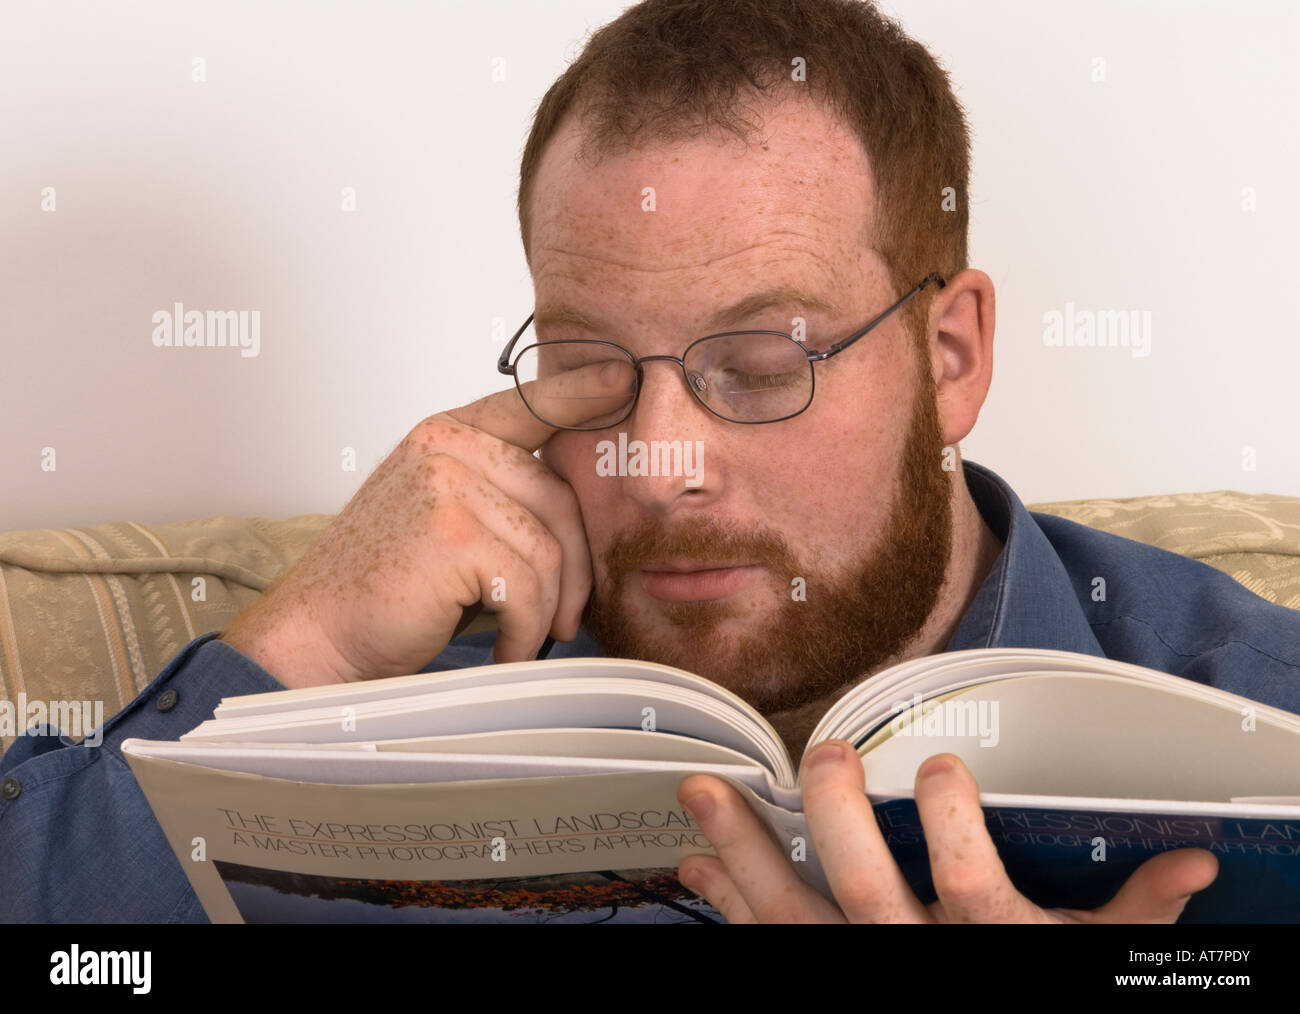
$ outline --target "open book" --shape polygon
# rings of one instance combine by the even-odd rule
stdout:
[[[644,662],[596,658],[533,661],[223,699],[213,718],[176,741],[126,740],[121,749],[212,921],[719,921],[720,915],[677,882],[672,870],[684,856],[713,850],[675,796],[687,773],[714,773],[739,789],[805,880],[831,896],[803,816],[795,762],[765,719],[737,695],[689,672]],[[1300,921],[1300,716],[1166,674],[1089,655],[1025,649],[981,649],[928,656],[887,669],[852,688],[826,713],[808,743],[844,738],[858,747],[879,825],[901,869],[924,903],[934,900],[924,840],[911,791],[923,759],[944,751],[959,755],[978,780],[988,825],[1012,881],[1039,905],[1092,908],[1108,900],[1138,864],[1163,850],[1192,846],[1211,849],[1221,862],[1217,881],[1190,901],[1184,921]]]

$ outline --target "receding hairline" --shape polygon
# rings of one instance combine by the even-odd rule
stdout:
[[[587,157],[654,138],[699,137],[715,129],[744,135],[750,95],[755,88],[765,96],[786,88],[820,98],[857,135],[871,169],[872,197],[859,240],[883,260],[895,296],[900,296],[933,271],[950,278],[969,266],[970,128],[947,71],[934,55],[872,0],[642,0],[595,30],[539,102],[521,155],[517,212],[525,255],[531,269],[532,188],[540,162],[558,127],[573,110],[590,108],[594,137],[584,139]],[[900,309],[900,316],[914,333],[924,333],[933,288]]]
[[[532,229],[537,183],[548,163],[558,157],[557,141],[570,148],[567,155],[585,169],[592,172],[611,159],[626,154],[687,142],[710,141],[720,145],[730,141],[749,147],[761,141],[770,114],[789,106],[811,102],[826,115],[833,130],[826,136],[849,143],[865,165],[869,197],[859,238],[869,249],[876,211],[876,175],[871,155],[849,119],[830,98],[813,89],[780,81],[762,91],[747,87],[736,100],[732,109],[755,109],[758,119],[735,119],[723,124],[705,124],[689,120],[657,118],[627,138],[590,127],[591,118],[601,115],[590,100],[580,100],[564,114],[544,146],[525,194],[525,259],[531,264]]]

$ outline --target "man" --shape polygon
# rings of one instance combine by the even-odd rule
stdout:
[[[0,819],[0,847],[23,854],[3,871],[14,917],[201,919],[202,914],[116,750],[127,735],[175,739],[227,695],[535,657],[548,635],[565,643],[552,654],[643,656],[692,670],[735,690],[767,714],[795,756],[830,701],[886,665],[932,652],[993,645],[1059,648],[1132,660],[1293,710],[1300,709],[1300,614],[1267,604],[1209,567],[1056,519],[1031,515],[993,472],[959,461],[955,448],[972,429],[991,382],[995,295],[989,277],[966,264],[968,137],[962,112],[933,58],[867,5],[846,0],[759,0],[724,5],[647,0],[601,30],[541,103],[521,167],[520,224],[535,287],[535,336],[520,334],[504,360],[519,386],[422,421],[374,472],[307,556],[219,637],[196,640],[107,729],[100,763],[26,739],[5,758],[4,773],[27,786]],[[682,862],[682,880],[732,921],[1172,921],[1218,869],[1210,852],[1183,849],[1151,859],[1097,912],[1046,912],[1011,887],[985,828],[973,777],[952,755],[929,759],[915,783],[939,901],[924,907],[906,885],[876,827],[853,749],[839,742],[805,756],[801,773],[809,821],[835,900],[808,889],[735,792],[706,775],[685,778],[679,794],[719,853]],[[697,451],[693,473],[609,475],[609,440]],[[52,812],[84,815],[106,839],[98,860],[66,843]],[[499,633],[447,644],[486,601],[497,610]],[[16,840],[24,803],[32,821],[51,826],[39,846]],[[1102,604],[1088,596],[1095,575],[1113,591]],[[142,875],[111,864],[143,851]],[[696,339],[741,330],[779,333]]]

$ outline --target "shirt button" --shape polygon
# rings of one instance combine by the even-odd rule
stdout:
[[[167,712],[173,709],[179,701],[179,693],[173,689],[169,689],[162,692],[158,697],[156,703],[157,709],[161,712]]]
[[[5,778],[0,788],[0,794],[5,801],[10,801],[18,797],[22,790],[21,782],[14,778]]]

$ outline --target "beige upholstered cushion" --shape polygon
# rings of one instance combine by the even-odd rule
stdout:
[[[305,515],[284,520],[219,516],[159,526],[128,522],[78,528],[17,531],[0,535],[0,694],[13,701],[23,691],[29,701],[102,701],[104,718],[109,718],[135,697],[182,647],[199,634],[220,629],[267,588],[276,576],[293,564],[328,525],[331,515]],[[0,750],[13,740],[4,736]]]
[[[306,551],[332,518],[317,513],[281,520],[219,516],[161,526],[128,522],[78,528],[20,531],[0,535],[0,695],[11,700],[24,692],[29,701],[102,701],[105,719],[131,701],[184,645],[201,633],[222,629]],[[1196,558],[1224,570],[1253,591],[1274,602],[1300,609],[1300,499],[1228,492],[1033,505],[1042,510]],[[491,624],[482,616],[471,630]]]
[[[1049,513],[1202,561],[1231,575],[1247,588],[1271,602],[1300,610],[1300,498],[1221,491],[1110,500],[1100,499],[1030,505],[1030,509]]]

